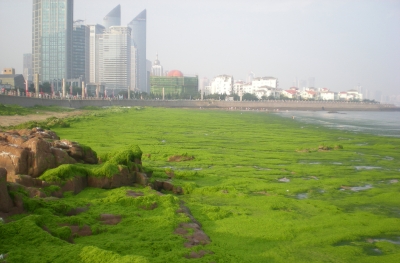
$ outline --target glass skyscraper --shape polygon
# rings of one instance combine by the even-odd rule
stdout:
[[[135,79],[138,86],[137,88],[141,91],[149,93],[148,86],[148,79],[146,67],[147,62],[146,55],[146,10],[143,10],[140,14],[131,21],[128,25],[132,30],[132,40],[131,38],[132,49],[136,50],[136,71],[132,71],[137,75],[130,77]]]
[[[83,81],[88,82],[89,78],[89,36],[89,27],[81,23],[83,23],[82,19],[74,22],[73,31],[73,39],[72,62],[72,79],[78,79],[80,78],[82,82]]]
[[[33,0],[32,29],[32,50],[33,74],[39,74],[40,82],[51,81],[56,79],[71,78],[72,72],[72,43],[73,21],[73,0]]]
[[[120,26],[121,24],[121,9],[120,5],[117,5],[114,9],[109,12],[103,19],[103,24],[105,28],[105,29],[109,29],[112,26]]]

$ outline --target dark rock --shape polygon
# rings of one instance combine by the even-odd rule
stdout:
[[[56,143],[59,145],[63,145],[64,149],[67,145],[69,147],[66,151],[68,154],[78,162],[82,162],[92,164],[97,164],[98,162],[97,156],[96,154],[91,148],[87,147],[83,147],[76,142],[71,141],[67,140],[60,140],[62,141]]]
[[[46,197],[46,194],[40,189],[33,187],[27,187],[26,189],[28,193],[30,198],[38,197],[42,198]]]
[[[84,225],[81,227],[77,225],[64,224],[60,224],[60,226],[66,226],[70,228],[71,230],[71,236],[74,237],[91,236],[93,233],[89,225]]]
[[[107,189],[111,189],[116,188],[123,186],[130,186],[134,184],[135,182],[135,175],[134,173],[130,173],[128,169],[125,167],[120,166],[119,169],[119,173],[116,174],[111,177],[101,177],[89,176],[87,180],[88,180],[88,186],[91,187]]]
[[[154,202],[149,206],[141,206],[140,208],[144,209],[145,210],[153,210],[158,207],[158,204],[155,202]]]
[[[194,159],[194,156],[177,155],[173,155],[175,156],[171,156],[168,158],[168,162],[174,162],[189,161]]]
[[[59,166],[63,164],[72,164],[76,163],[76,160],[70,156],[69,157],[68,153],[60,148],[53,148],[52,146],[51,151],[51,153],[54,155],[55,159],[56,165]]]
[[[88,180],[86,176],[77,176],[69,180],[63,184],[56,184],[59,185],[61,188],[61,190],[60,190],[62,193],[67,192],[74,192],[72,193],[77,194],[80,192],[88,186]],[[58,197],[59,197],[56,192],[54,196]]]
[[[29,165],[29,150],[14,144],[10,144],[3,141],[0,145],[0,167],[7,168],[8,176],[12,176],[18,174],[27,174]]]
[[[41,179],[33,178],[29,175],[25,175],[17,174],[19,175],[8,176],[7,180],[10,182],[14,182],[24,186],[27,187],[42,187],[43,185],[42,186],[43,181],[39,180]]]
[[[121,215],[105,214],[101,214],[100,217],[100,222],[101,220],[103,224],[111,225],[115,225],[119,223],[120,222],[122,218]]]
[[[5,212],[10,212],[13,207],[14,206],[11,198],[10,198],[7,186],[7,170],[3,168],[0,168],[0,211]]]
[[[211,251],[202,250],[198,251],[193,251],[189,254],[185,256],[185,257],[189,259],[194,258],[201,258],[208,254],[213,254],[213,252]]]
[[[163,190],[163,182],[161,181],[156,180],[154,181],[152,186],[154,190],[159,191]]]
[[[167,191],[172,191],[174,187],[174,185],[172,183],[168,182],[163,182],[163,189]]]
[[[145,195],[141,192],[136,192],[129,190],[127,192],[127,196],[137,197],[142,196],[143,196]]]
[[[205,245],[210,243],[210,240],[208,236],[203,232],[198,224],[194,223],[181,223],[177,229],[176,228],[175,233],[182,236],[187,239],[188,242],[185,243],[185,247],[189,248],[194,246],[201,245]],[[187,233],[189,233],[188,229],[191,229],[192,234],[188,235]]]
[[[84,212],[88,211],[89,207],[87,206],[85,207],[79,207],[72,209],[69,211],[68,211],[66,215],[69,216],[74,216]]]
[[[67,143],[57,140],[55,142],[54,140],[52,144],[54,148],[58,148],[67,150],[69,149],[69,145]]]
[[[144,173],[137,172],[136,174],[136,178],[135,178],[136,183],[141,184],[139,185],[144,185],[144,186],[148,185],[149,181],[149,180],[146,174]]]
[[[172,191],[173,191],[174,194],[179,194],[177,195],[183,194],[183,189],[179,186],[174,186]]]
[[[36,137],[29,140],[21,145],[30,149],[32,153],[30,165],[29,169],[28,174],[35,178],[41,175],[45,170],[57,167],[56,166],[56,161],[54,156],[51,151],[51,144],[41,138]]]

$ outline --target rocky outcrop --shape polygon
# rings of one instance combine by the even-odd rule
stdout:
[[[86,163],[93,164],[97,163],[97,156],[95,152],[88,147],[79,144],[68,140],[61,140],[53,131],[45,130],[38,128],[31,129],[15,130],[0,133],[0,167],[6,168],[8,172],[9,181],[14,182],[18,179],[14,175],[28,175],[35,179],[48,169],[54,168],[63,164]]]
[[[33,129],[15,130],[0,133],[0,167],[5,167],[0,170],[0,212],[10,214],[10,210],[23,212],[23,201],[25,197],[49,198],[50,194],[53,198],[62,198],[65,192],[70,192],[77,194],[87,187],[110,189],[137,184],[149,185],[149,177],[144,171],[142,166],[140,149],[136,146],[128,148],[114,154],[110,163],[93,169],[72,164],[79,163],[94,164],[98,163],[97,154],[89,147],[67,140],[61,140],[54,132],[37,128]],[[112,221],[109,215],[103,215],[101,219],[105,225],[120,220],[120,216],[114,216]],[[47,169],[57,168],[48,172],[53,175],[46,174],[46,182],[39,178]],[[130,159],[126,159],[124,154],[128,154]],[[62,164],[69,164],[58,169]],[[11,200],[9,192],[13,193]],[[157,206],[151,206],[151,210]],[[118,154],[123,155],[122,159]]]

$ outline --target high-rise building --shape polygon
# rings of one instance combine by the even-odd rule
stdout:
[[[130,77],[137,80],[137,89],[144,92],[149,92],[148,85],[147,81],[148,77],[146,66],[147,68],[146,49],[146,10],[143,10],[140,14],[135,17],[128,25],[132,30],[132,35],[131,42],[132,46],[136,49],[136,62],[137,60],[136,69],[134,73],[138,75]]]
[[[86,81],[90,83],[99,83],[99,66],[100,68],[99,61],[99,40],[101,33],[102,35],[105,29],[104,26],[97,24],[95,25],[89,25],[89,77]]]
[[[99,70],[100,82],[106,86],[106,89],[115,89],[119,90],[126,89],[130,86],[131,68],[131,30],[129,27],[119,26],[113,26],[105,30],[103,34],[99,35],[99,63],[100,65]]]
[[[79,20],[74,22],[73,29],[73,38],[72,61],[72,71],[71,69],[72,74],[71,78],[75,79],[79,79],[86,82],[89,78],[89,27],[82,24],[83,20]]]
[[[131,45],[131,84],[130,89],[134,91],[140,91],[138,87],[138,77],[137,68],[138,64],[137,57],[137,49],[134,47],[136,46]]]
[[[70,78],[72,74],[72,42],[73,20],[73,0],[33,0],[32,27],[32,52],[33,74],[39,74],[40,81],[51,81],[55,79]]]
[[[163,68],[158,58],[158,54],[156,54],[156,59],[153,63],[151,71],[151,75],[154,76],[163,76]]]
[[[117,5],[114,9],[109,12],[103,19],[103,24],[106,29],[108,29],[112,26],[121,26],[121,9],[120,5]]]
[[[32,67],[32,54],[30,53],[26,54],[23,54],[23,73],[24,79],[30,82],[34,81],[33,80]]]

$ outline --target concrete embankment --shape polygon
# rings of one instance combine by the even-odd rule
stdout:
[[[107,106],[138,106],[188,108],[214,108],[253,109],[282,110],[301,110],[324,111],[400,111],[400,108],[392,104],[381,104],[358,102],[309,101],[275,101],[271,100],[265,101],[226,101],[206,100],[202,101],[198,100],[126,100],[93,99],[87,100],[50,99],[35,98],[12,96],[0,95],[0,104],[13,104],[25,107],[32,107],[36,105],[45,106],[50,106],[55,105],[63,107],[80,108],[87,106],[96,106],[100,107]]]

